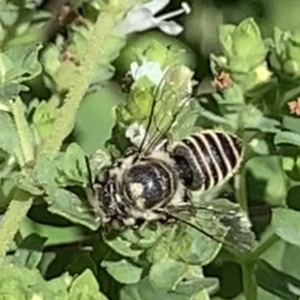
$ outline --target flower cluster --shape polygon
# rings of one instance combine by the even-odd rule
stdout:
[[[114,30],[114,34],[118,35],[123,36],[127,35],[131,33],[144,31],[149,29],[158,28],[165,33],[169,35],[179,35],[183,31],[183,27],[174,21],[169,21],[168,19],[178,16],[182,14],[189,14],[191,10],[188,4],[184,1],[181,5],[181,8],[175,11],[167,13],[158,17],[155,16],[158,12],[165,8],[170,2],[170,0],[154,0],[142,5],[140,4],[133,7],[127,14],[125,18]]]

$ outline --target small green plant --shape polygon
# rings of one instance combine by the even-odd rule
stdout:
[[[299,185],[300,179],[300,90],[299,86],[300,66],[300,29],[285,32],[275,27],[273,38],[262,38],[259,28],[251,17],[236,25],[221,25],[218,38],[223,52],[210,55],[210,68],[212,79],[208,93],[198,88],[198,95],[192,95],[192,88],[197,84],[193,71],[183,64],[184,49],[168,47],[156,41],[149,46],[131,49],[136,61],[125,62],[133,80],[126,88],[128,92],[125,101],[113,100],[117,105],[109,111],[110,126],[91,129],[108,132],[107,138],[99,141],[98,151],[86,151],[76,134],[78,110],[89,99],[95,97],[104,108],[108,101],[103,95],[103,85],[115,75],[114,60],[123,58],[120,53],[133,33],[157,28],[169,35],[178,35],[184,28],[168,18],[191,11],[185,2],[179,10],[159,17],[155,17],[170,1],[113,0],[109,1],[82,1],[79,5],[84,19],[81,24],[73,22],[66,26],[68,35],[58,33],[50,41],[43,28],[52,20],[50,15],[39,9],[37,1],[27,0],[20,4],[15,1],[0,1],[0,150],[0,205],[1,211],[0,244],[0,299],[92,299],[151,300],[158,298],[169,300],[223,299],[225,289],[234,286],[236,299],[298,299],[300,286],[300,263],[298,256],[300,241]],[[180,140],[193,132],[209,128],[220,129],[236,134],[241,138],[244,149],[242,165],[233,180],[225,185],[225,193],[220,197],[220,190],[206,196],[232,209],[239,207],[252,218],[256,239],[254,247],[244,252],[226,248],[193,228],[180,224],[164,224],[160,222],[152,226],[107,233],[101,222],[98,199],[90,197],[91,184],[115,158],[124,156],[131,146],[132,136],[128,136],[128,128],[135,123],[146,126],[151,114],[151,104],[166,69],[173,70],[167,79],[172,85],[154,111],[154,118],[162,129],[171,121],[183,98],[189,95],[190,105],[183,107],[178,122],[167,131],[174,140]],[[227,229],[204,212],[198,216],[203,226],[210,226],[220,235],[219,242],[226,244]],[[262,225],[256,219],[255,211],[266,207],[271,214],[269,221]],[[241,276],[232,276],[231,270],[225,269],[230,263],[241,271]],[[222,268],[225,280],[214,269]]]

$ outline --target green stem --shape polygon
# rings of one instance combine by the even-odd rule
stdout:
[[[255,260],[257,260],[260,256],[261,255],[266,251],[278,241],[281,239],[277,236],[278,235],[273,234],[268,238],[252,252],[250,256],[250,259],[254,261]]]
[[[244,164],[243,164],[241,168],[240,173],[236,176],[235,181],[236,189],[235,187],[236,193],[236,198],[242,209],[247,213],[248,211],[247,199],[246,182],[246,176],[245,172],[246,172]]]
[[[93,32],[91,32],[87,47],[87,52],[83,59],[81,66],[80,66],[62,106],[55,122],[53,130],[49,137],[42,146],[41,153],[39,154],[50,157],[59,151],[64,139],[70,134],[73,128],[77,111],[79,107],[80,103],[88,88],[93,75],[93,71],[99,60],[99,54],[101,54],[101,50],[105,47],[105,40],[112,31],[118,20],[117,15],[125,11],[126,12],[132,6],[132,0],[121,0],[117,1],[112,1],[109,5],[106,10],[101,12],[95,24]]]
[[[10,203],[8,208],[3,218],[0,229],[0,264],[2,263],[5,257],[7,251],[17,232],[19,228],[20,223],[30,208],[32,204],[32,200],[29,194],[18,191],[13,199]],[[21,146],[23,159],[18,163],[22,166],[34,162],[34,150],[32,142],[32,138],[30,129],[24,114],[23,104],[18,96],[14,102],[12,106],[12,111]]]
[[[20,98],[18,97],[17,97],[14,102],[12,106],[12,111],[14,118],[19,138],[23,156],[24,162],[25,164],[29,164],[33,162],[34,160],[34,156],[33,139],[32,137],[30,128],[24,114],[24,109],[23,104]],[[22,161],[18,163],[22,166]]]
[[[256,266],[255,262],[248,262],[250,263],[246,263],[242,264],[243,280],[243,284],[245,299],[248,300],[256,300],[257,298],[257,287],[255,274],[255,270]]]
[[[13,240],[16,234],[19,229],[20,224],[22,220],[26,215],[32,204],[32,199],[30,199],[28,194],[26,195],[21,195],[17,196],[11,201],[7,211],[6,212],[1,223],[0,234],[0,265],[2,264],[5,257],[6,253],[9,249],[9,247]]]
[[[243,286],[245,298],[247,300],[257,300],[257,287],[255,274],[256,262],[255,260],[248,260],[247,258],[252,254],[248,254],[245,260],[242,260],[241,262],[243,277]],[[236,178],[236,198],[242,209],[248,214],[248,204],[246,184],[246,174],[245,161],[241,167],[240,172]],[[245,147],[245,154],[247,150],[247,144]]]

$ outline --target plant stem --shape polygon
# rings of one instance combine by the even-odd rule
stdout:
[[[236,187],[235,186],[236,192],[236,198],[242,209],[247,213],[248,213],[247,196],[246,187],[246,183],[245,168],[244,164],[243,164],[239,174],[236,176],[235,181],[236,179],[235,183]]]
[[[32,163],[34,160],[34,156],[33,141],[30,128],[24,114],[24,110],[23,105],[21,100],[18,96],[12,106],[12,111],[14,118],[19,138],[23,156],[24,162],[26,164]],[[23,166],[23,162],[18,161],[20,165]]]
[[[78,69],[73,82],[66,97],[63,105],[60,110],[54,125],[52,132],[49,137],[42,146],[40,154],[46,156],[50,157],[59,151],[64,139],[70,134],[73,128],[77,111],[79,107],[80,103],[88,88],[93,75],[94,68],[97,64],[99,60],[99,55],[105,44],[105,40],[112,31],[115,26],[118,19],[116,16],[120,13],[128,10],[132,4],[132,0],[120,0],[118,1],[112,1],[109,5],[106,10],[101,12],[91,33],[87,46],[87,52],[82,61],[81,65]]]
[[[248,300],[256,300],[257,298],[257,288],[255,275],[255,271],[256,263],[254,262],[248,262],[250,263],[246,263],[242,264],[243,280],[243,284],[245,299]]]
[[[243,277],[243,286],[245,298],[247,300],[257,300],[257,287],[255,273],[256,264],[256,260],[248,260],[248,258],[253,255],[249,253],[244,261],[241,262]],[[241,170],[239,174],[236,179],[236,198],[242,209],[248,214],[247,196],[246,183],[246,173],[245,162],[241,165]],[[245,150],[247,150],[247,145]]]
[[[268,238],[259,246],[251,253],[250,259],[254,261],[255,260],[257,260],[260,256],[262,254],[266,251],[274,244],[281,239],[277,236],[278,235],[273,234]]]
[[[0,265],[2,264],[5,257],[6,253],[9,249],[9,247],[13,240],[19,228],[20,224],[22,220],[26,215],[32,204],[32,200],[28,194],[16,198],[11,201],[7,211],[6,212],[1,223],[0,234]]]
[[[18,191],[15,196],[13,200],[11,201],[2,221],[0,231],[0,263],[1,265],[9,248],[19,228],[20,223],[30,208],[32,204],[32,197],[27,193],[22,192]],[[24,114],[23,105],[20,98],[18,96],[12,106],[12,110],[21,146],[23,158],[22,162],[18,161],[21,166],[24,164],[28,164],[34,161],[34,151],[32,141],[31,132],[28,124]]]

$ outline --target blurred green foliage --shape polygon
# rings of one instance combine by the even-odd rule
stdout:
[[[300,263],[299,259],[300,221],[300,99],[300,53],[299,0],[278,1],[266,0],[205,1],[191,0],[192,13],[175,19],[185,27],[181,35],[172,37],[155,30],[121,36],[110,32],[99,46],[99,54],[93,62],[94,70],[90,83],[77,111],[72,133],[67,136],[60,151],[49,157],[40,153],[53,132],[69,89],[79,72],[84,72],[83,64],[98,14],[104,15],[116,22],[126,20],[127,10],[117,14],[115,6],[118,1],[83,0],[71,1],[71,5],[62,1],[2,0],[0,4],[0,204],[1,211],[0,246],[7,254],[1,266],[0,283],[0,299],[91,299],[152,300],[159,297],[166,300],[239,299],[299,299],[300,283]],[[151,108],[150,103],[155,93],[155,86],[147,76],[135,80],[126,93],[120,88],[134,61],[141,65],[145,59],[159,63],[162,68],[175,67],[168,79],[175,87],[162,97],[163,101],[155,113],[156,121],[163,126],[170,119],[164,115],[167,110],[173,112],[184,96],[191,77],[200,84],[194,86],[194,102],[182,111],[184,121],[170,131],[173,138],[179,139],[200,128],[219,128],[239,134],[245,147],[244,163],[234,183],[229,183],[224,197],[237,202],[249,213],[257,239],[257,244],[253,251],[242,253],[227,250],[195,229],[184,225],[170,226],[158,224],[140,229],[105,235],[99,228],[101,221],[97,212],[97,203],[90,201],[87,191],[90,185],[85,157],[89,155],[93,180],[110,163],[112,154],[123,155],[129,143],[125,135],[126,127],[136,121],[145,124]],[[18,215],[13,216],[11,223],[5,221],[15,200],[33,203],[26,217],[18,222]],[[216,228],[221,225],[203,214],[200,221]],[[5,238],[10,225],[18,232],[13,241]],[[166,9],[168,13],[179,7],[181,2],[173,0]],[[125,1],[129,7],[140,4],[144,1]],[[174,72],[189,68],[182,78]],[[70,120],[77,109],[70,107]]]

